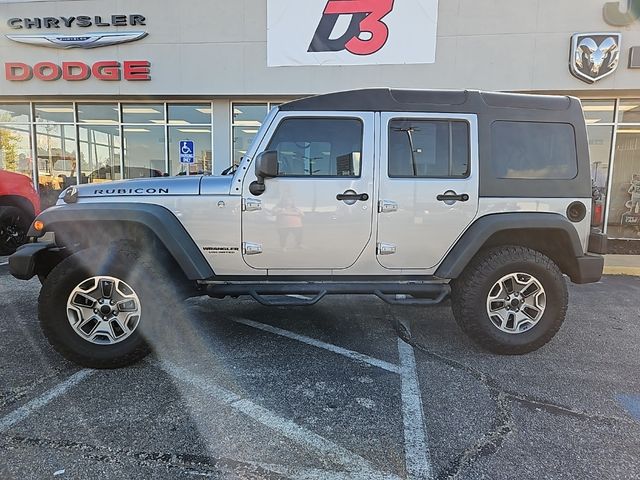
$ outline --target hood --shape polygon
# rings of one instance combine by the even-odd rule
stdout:
[[[111,197],[134,196],[155,196],[198,195],[200,192],[200,186],[201,176],[186,176],[184,177],[159,177],[118,181],[109,181],[77,186],[78,197],[82,198],[91,197]],[[64,196],[65,191],[63,191],[60,198]]]

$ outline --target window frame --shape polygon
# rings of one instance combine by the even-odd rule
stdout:
[[[418,114],[421,116],[395,116],[388,119],[383,135],[386,135],[386,141],[387,151],[383,153],[386,157],[386,177],[390,180],[398,179],[427,180],[462,180],[469,179],[472,175],[472,147],[471,143],[473,139],[472,130],[472,123],[468,118],[455,116],[424,116],[424,114]],[[468,167],[465,175],[435,176],[394,175],[392,176],[389,171],[390,161],[390,157],[389,153],[391,148],[390,133],[391,123],[395,121],[421,121],[430,122],[465,123],[467,127],[467,163]],[[452,143],[451,141],[448,146],[451,147]]]
[[[362,179],[363,161],[363,156],[365,132],[365,123],[362,118],[355,116],[335,116],[329,115],[317,116],[301,115],[302,116],[293,115],[283,117],[276,125],[265,146],[265,151],[269,150],[269,146],[277,133],[279,128],[285,123],[290,120],[355,120],[359,122],[361,128],[360,133],[360,153],[361,157],[360,164],[360,170],[358,175],[345,176],[335,175],[279,175],[274,178],[283,179],[298,179],[302,178],[323,179]]]

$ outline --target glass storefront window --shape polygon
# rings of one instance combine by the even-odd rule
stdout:
[[[118,108],[117,104],[77,104],[77,110],[78,122],[81,123],[106,124],[116,124],[119,122],[118,113]]]
[[[169,151],[170,175],[186,174],[188,166],[190,174],[201,174],[207,172],[211,172],[212,166],[212,130],[208,127],[177,127],[171,126],[169,129]],[[188,140],[194,141],[195,157],[195,163],[189,166],[180,164],[179,157],[179,141]]]
[[[619,110],[619,123],[640,123],[640,98],[636,99],[624,99],[620,101]]]
[[[42,200],[45,207],[54,204],[61,190],[77,183],[77,157],[75,127],[71,125],[51,124],[37,124],[36,131],[38,182]]]
[[[193,124],[210,125],[212,120],[212,109],[210,104],[186,105],[188,104],[168,104],[168,123],[175,125],[184,125]]]
[[[74,114],[73,105],[70,103],[44,103],[40,104],[35,104],[35,114],[36,122],[49,122],[72,123],[74,122]]]
[[[123,126],[124,162],[125,167],[124,178],[134,178],[155,177],[164,175],[165,171],[165,127],[152,125],[142,126]]]
[[[31,117],[29,104],[25,103],[23,104],[0,104],[0,123],[26,123],[30,122]]]
[[[33,173],[33,165],[31,153],[31,138],[29,125],[0,125],[0,169],[23,174],[32,177]]]
[[[615,100],[596,100],[587,99],[582,100],[584,115],[588,125],[600,123],[614,123],[615,107]]]
[[[609,204],[608,231],[608,237],[613,238],[640,239],[640,127],[620,127],[617,134],[615,153],[615,161],[611,186],[611,200]]]
[[[241,126],[260,126],[268,111],[268,103],[262,103],[260,104],[233,104],[233,124]]]
[[[612,140],[614,127],[610,126],[590,125],[588,128],[589,144],[591,164],[591,175],[593,191],[592,225],[599,228],[603,229],[604,216],[607,192],[607,184],[610,165],[610,160]]]
[[[123,123],[145,124],[152,123],[161,124],[165,123],[164,104],[122,104],[122,119]]]
[[[118,126],[85,126],[83,125],[78,127],[80,151],[80,161],[81,183],[100,183],[108,181],[121,179],[121,165],[120,161],[121,157],[120,152],[121,140]]]
[[[235,165],[239,164],[242,156],[245,155],[269,110],[281,103],[271,102],[269,103],[236,103],[232,104],[232,134],[233,160]]]

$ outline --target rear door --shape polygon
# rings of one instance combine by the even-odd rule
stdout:
[[[475,115],[451,114],[382,113],[381,118],[382,141],[381,145],[377,243],[377,257],[380,264],[388,269],[428,269],[436,266],[476,216],[478,208],[478,149],[477,120]]]
[[[242,214],[243,249],[245,262],[253,268],[275,270],[312,270],[345,269],[354,264],[372,237],[373,208],[374,132],[374,114],[370,112],[303,113],[299,112],[280,112],[256,153],[268,150],[277,151],[280,176],[265,180],[265,193],[256,197],[249,192],[250,181],[245,180],[243,190],[244,210]]]

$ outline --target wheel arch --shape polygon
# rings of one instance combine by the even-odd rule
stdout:
[[[576,229],[566,217],[555,213],[510,213],[492,214],[479,218],[467,229],[447,255],[436,271],[435,276],[452,280],[458,278],[477,253],[488,248],[504,245],[514,245],[527,247],[545,254],[557,264],[563,273],[573,279],[577,277],[579,269],[577,258],[583,256],[584,252]]]
[[[28,214],[32,221],[35,216],[35,210],[33,204],[27,198],[17,195],[0,195],[0,207],[13,207],[18,208]]]
[[[182,224],[174,214],[163,206],[150,204],[116,203],[107,204],[81,204],[57,206],[47,210],[37,217],[45,226],[44,232],[38,232],[32,227],[29,236],[40,237],[46,232],[54,232],[56,245],[65,249],[69,253],[98,245],[109,244],[118,241],[124,241],[136,243],[168,264],[164,266],[175,272],[176,268],[184,274],[186,280],[203,280],[214,276],[214,272],[195,243]],[[50,259],[48,263],[55,263],[55,259],[60,257],[62,251]],[[46,269],[53,268],[53,265],[42,265]]]

